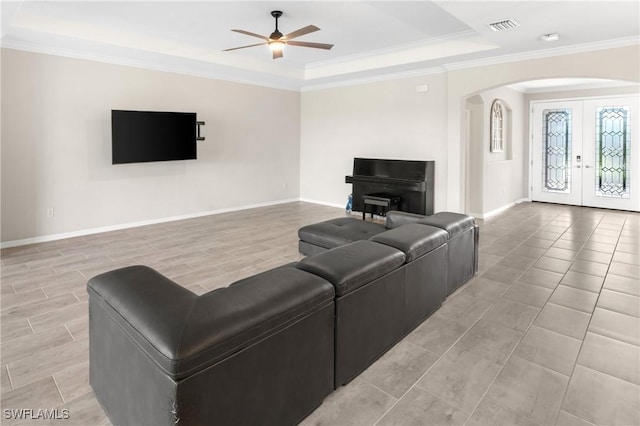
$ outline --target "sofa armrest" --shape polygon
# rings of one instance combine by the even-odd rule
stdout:
[[[147,267],[135,266],[101,274],[88,282],[89,302],[89,382],[98,400],[114,425],[292,425],[297,424],[319,406],[334,387],[334,287],[321,278],[287,265],[253,276],[200,296],[194,294]]]
[[[172,281],[151,268],[140,265],[110,271],[91,278],[87,285],[89,296],[119,315],[127,325],[141,336],[166,359],[174,359],[182,332],[198,299],[197,295]]]
[[[291,267],[282,267],[267,271],[199,296],[182,287],[150,268],[143,266],[133,266],[98,275],[89,281],[88,288],[92,305],[98,304],[108,310],[113,320],[126,330],[134,341],[170,376],[179,379],[207,366],[258,341],[334,301],[334,289],[332,285],[319,277]],[[99,325],[90,323],[90,327]]]
[[[425,218],[426,216],[418,214],[400,211],[389,211],[386,215],[386,228],[393,229],[406,224],[411,223],[415,223]]]

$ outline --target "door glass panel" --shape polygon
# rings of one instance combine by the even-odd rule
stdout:
[[[630,194],[629,188],[630,178],[629,168],[630,162],[629,107],[625,106],[615,107],[608,106],[596,108],[596,183],[596,195],[602,197],[629,198]]]
[[[559,109],[555,110],[543,110],[543,123],[544,127],[543,132],[544,143],[543,156],[543,181],[542,190],[546,192],[567,193],[571,192],[570,184],[571,158],[571,109]]]

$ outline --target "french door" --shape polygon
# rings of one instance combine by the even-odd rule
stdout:
[[[626,210],[640,211],[640,143],[637,115],[639,97],[626,97],[570,101],[536,102],[532,104],[531,129],[532,138],[531,177],[531,200],[538,201]]]

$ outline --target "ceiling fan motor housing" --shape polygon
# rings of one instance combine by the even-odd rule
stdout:
[[[279,31],[278,26],[278,18],[282,16],[283,12],[281,11],[276,10],[271,12],[272,17],[276,18],[275,19],[275,28],[274,32],[272,32],[269,38],[273,40],[278,40],[284,35]]]

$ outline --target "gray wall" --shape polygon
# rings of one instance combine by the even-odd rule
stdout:
[[[298,92],[273,89],[68,58],[2,49],[2,217],[1,226],[3,242],[139,223],[296,199],[299,195],[300,97]],[[198,119],[207,122],[203,132],[207,139],[198,143],[198,160],[122,165],[111,165],[110,109],[198,112]],[[54,217],[47,217],[47,208],[54,208]]]
[[[576,77],[603,78],[633,82],[640,81],[640,50],[638,45],[589,52],[444,70],[419,76],[311,91],[294,92],[67,58],[2,49],[2,203],[1,242],[8,242],[99,230],[298,199],[343,206],[350,191],[343,177],[351,173],[353,156],[436,160],[435,209],[485,214],[521,199],[529,172],[526,163],[528,150],[515,143],[512,158],[494,162],[490,156],[481,170],[471,171],[472,150],[469,144],[478,140],[485,146],[484,136],[473,135],[467,128],[467,99],[479,94],[481,100],[499,93],[487,92],[515,82],[547,78]],[[110,109],[197,111],[199,119],[207,122],[197,161],[112,166],[110,148]],[[526,132],[528,116],[525,112],[521,126]],[[46,217],[47,208],[55,209],[55,217]],[[485,192],[497,185],[502,189],[494,194]],[[519,99],[508,103],[512,109],[518,109]],[[483,194],[475,201],[466,194]],[[469,203],[476,203],[481,211],[475,211]],[[526,97],[525,102],[541,95]],[[416,90],[428,86],[428,92]]]
[[[352,188],[344,182],[344,176],[352,174],[353,157],[424,160],[435,160],[435,210],[445,209],[446,187],[446,73],[421,76],[359,85],[302,92],[301,157],[301,198],[308,200],[343,206]],[[428,92],[417,91],[417,86],[429,86]]]

